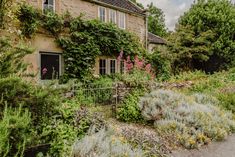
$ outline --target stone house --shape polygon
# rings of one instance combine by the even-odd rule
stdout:
[[[83,13],[85,19],[98,19],[103,22],[110,22],[116,24],[120,28],[135,33],[139,38],[143,45],[147,48],[148,43],[148,39],[147,20],[146,12],[137,6],[129,0],[26,0],[29,4],[43,11],[48,9],[59,14],[69,11],[72,16],[76,17]],[[52,79],[53,73],[54,71],[59,77],[62,73],[63,75],[64,67],[62,54],[62,50],[57,45],[54,41],[54,38],[50,36],[43,33],[37,33],[33,39],[31,40],[31,44],[35,51],[33,54],[26,56],[25,61],[31,64],[29,68],[28,73],[38,71],[37,80]],[[96,64],[94,70],[94,74],[108,74],[120,72],[123,68],[121,64],[119,66],[115,58],[110,58],[106,56],[101,56],[96,59]],[[47,77],[42,77],[46,69]]]

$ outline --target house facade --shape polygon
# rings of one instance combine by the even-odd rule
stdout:
[[[147,48],[148,43],[147,17],[145,11],[141,9],[133,3],[128,0],[26,0],[29,4],[43,11],[48,9],[56,13],[61,14],[66,13],[64,12],[69,11],[72,16],[76,17],[83,13],[85,19],[97,19],[103,22],[108,22],[116,24],[119,28],[124,29],[133,33],[137,35],[143,45]],[[37,72],[37,80],[44,80],[56,78],[63,74],[64,70],[64,66],[62,54],[62,49],[54,42],[54,38],[49,35],[41,33],[37,33],[31,40],[31,46],[36,50],[33,54],[26,56],[25,61],[31,64],[30,65],[27,72]],[[94,70],[94,74],[108,74],[115,73],[123,71],[123,65],[118,65],[118,64],[115,58],[110,58],[106,56],[101,56],[96,59],[96,64]]]

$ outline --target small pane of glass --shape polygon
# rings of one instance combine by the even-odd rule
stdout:
[[[99,17],[100,21],[105,22],[106,20],[106,9],[103,7],[99,7]]]
[[[116,72],[116,60],[110,60],[110,74],[115,74]]]
[[[99,74],[101,75],[105,75],[106,73],[106,60],[104,59],[100,59],[99,62]]]

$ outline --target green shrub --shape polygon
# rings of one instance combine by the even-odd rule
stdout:
[[[234,114],[235,112],[235,93],[218,93],[217,97],[220,102],[220,103],[219,105],[223,107],[223,108],[233,112]]]
[[[155,51],[151,54],[147,56],[148,58],[149,63],[151,63],[152,67],[156,73],[156,78],[159,80],[164,81],[169,79],[172,74],[172,69],[171,67],[173,55],[169,56],[169,52],[168,51],[163,49],[162,52],[160,52],[157,50]]]
[[[120,157],[124,156],[129,157],[141,157],[145,155],[141,149],[135,149],[127,143],[120,138],[115,136],[115,134],[111,131],[106,131],[104,128],[97,133],[87,136],[75,143],[73,150],[74,157],[88,157],[93,156],[100,157],[112,156],[113,157]]]
[[[51,144],[51,148],[49,154],[56,157],[59,156],[69,156],[71,153],[72,144],[74,143],[75,139],[77,139],[79,134],[79,130],[75,123],[76,114],[76,111],[80,109],[80,103],[75,100],[77,99],[72,99],[64,102],[55,107],[55,111],[50,121],[46,123],[43,124],[42,133],[40,136],[43,143],[49,143]]]
[[[59,34],[59,32],[60,34],[63,29],[64,23],[64,22],[61,16],[58,15],[50,11],[48,11],[43,17],[43,26],[50,34],[55,36],[56,38]]]
[[[9,107],[16,108],[18,108],[20,103],[22,106],[22,108],[26,108],[31,112],[32,116],[32,120],[34,125],[37,126],[41,124],[45,118],[50,120],[50,116],[55,112],[55,106],[56,106],[60,103],[60,99],[58,94],[56,90],[49,88],[45,89],[41,87],[36,85],[32,85],[31,83],[23,81],[21,78],[15,77],[11,77],[7,78],[4,78],[0,79],[0,91],[1,95],[0,108],[0,117],[1,115],[6,103],[7,103]]]
[[[23,62],[23,58],[28,54],[32,53],[32,50],[25,46],[20,44],[14,45],[8,38],[4,38],[0,37],[0,78],[3,77],[7,77],[13,74],[22,75],[25,71],[28,65]]]
[[[31,116],[28,110],[24,110],[20,107],[15,109],[10,109],[12,108],[5,107],[2,118],[0,118],[0,156],[6,156],[23,157],[23,154],[26,147],[27,146],[32,142],[32,138],[30,134],[31,118],[30,119]]]
[[[189,96],[171,91],[167,90],[157,90],[147,94],[141,98],[139,105],[142,115],[145,119],[153,121],[158,131],[164,136],[169,136],[174,139],[187,148],[194,148],[207,143],[211,140],[221,140],[227,137],[228,134],[235,132],[235,123],[231,114],[222,110],[216,106],[218,102],[215,98],[201,94],[197,94]]]
[[[117,118],[122,121],[127,122],[136,122],[143,121],[143,120],[140,109],[139,109],[138,105],[139,99],[144,93],[144,91],[142,90],[134,89],[131,93],[127,95],[125,99],[123,101],[120,107],[117,108]]]
[[[30,6],[25,3],[21,4],[17,13],[17,18],[19,19],[20,23],[20,27],[23,35],[29,38],[30,38],[35,34],[39,27],[40,23],[39,18],[40,20],[40,11],[33,8],[33,6]]]
[[[138,87],[142,88],[146,86],[146,84],[151,82],[152,80],[153,82],[152,76],[151,76],[146,72],[144,70],[134,69],[129,73],[123,74],[120,79],[120,81],[124,82],[125,84],[129,86]]]

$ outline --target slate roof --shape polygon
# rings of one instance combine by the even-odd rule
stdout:
[[[163,44],[164,45],[168,43],[162,38],[156,35],[149,32],[148,33],[148,41],[149,43],[158,44]]]
[[[118,7],[129,11],[135,13],[145,15],[145,11],[133,3],[128,0],[97,0],[97,1],[111,5],[115,7]]]

